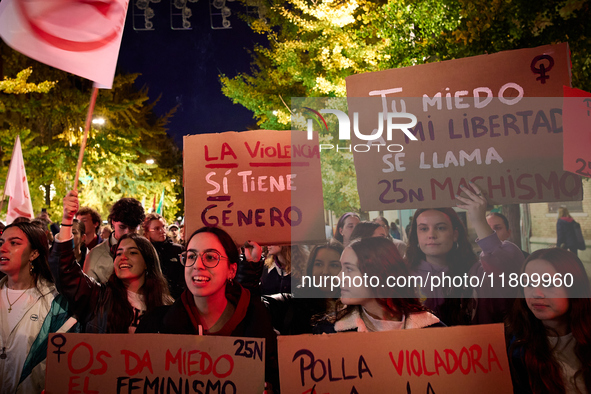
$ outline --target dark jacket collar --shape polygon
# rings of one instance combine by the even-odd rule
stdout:
[[[230,336],[236,329],[246,316],[250,302],[250,292],[238,284],[228,284],[228,288],[226,292],[226,296],[231,303],[235,306],[235,310],[230,320],[214,335],[225,336]],[[184,324],[188,324],[192,328],[193,332],[198,333],[201,322],[199,317],[199,313],[196,307],[193,295],[187,290],[185,290],[179,300],[187,318]]]

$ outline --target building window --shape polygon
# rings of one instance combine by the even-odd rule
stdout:
[[[584,212],[583,209],[582,201],[571,201],[567,202],[556,202],[548,203],[548,212],[551,213],[557,213],[559,208],[562,207],[566,207],[570,213],[577,212]]]

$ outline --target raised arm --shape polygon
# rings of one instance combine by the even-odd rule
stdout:
[[[101,285],[83,273],[82,269],[75,261],[72,231],[73,220],[79,206],[77,194],[77,191],[70,191],[64,199],[64,205],[61,230],[56,237],[49,259],[49,265],[57,287],[58,291],[68,299],[71,311],[78,316],[79,320],[83,320],[87,314],[93,311],[101,290]]]
[[[515,244],[507,241],[502,242],[486,221],[486,216],[487,200],[478,186],[470,181],[470,188],[462,187],[462,190],[467,197],[455,196],[460,202],[457,207],[467,210],[467,215],[472,225],[476,231],[478,239],[476,241],[482,250],[480,257],[480,262],[484,271],[489,272],[499,273],[503,272],[507,273],[518,272],[524,259],[522,252]]]
[[[260,281],[264,264],[261,246],[257,243],[252,241],[248,241],[242,251],[238,265],[238,269],[236,279],[240,284],[251,292],[253,296],[260,297],[261,293],[260,286]]]
[[[467,197],[456,195],[456,199],[460,201],[456,204],[458,208],[466,209],[468,218],[476,231],[478,239],[483,239],[493,234],[494,230],[487,223],[486,218],[487,200],[478,186],[471,182],[469,184],[470,188],[461,186],[462,190],[466,195]]]

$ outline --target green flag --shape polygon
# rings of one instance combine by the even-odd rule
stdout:
[[[156,209],[156,213],[160,214],[160,215],[164,214],[161,212],[163,212],[164,196],[165,188],[163,188],[160,200],[157,208]]]

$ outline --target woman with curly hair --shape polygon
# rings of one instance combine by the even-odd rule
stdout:
[[[84,273],[75,260],[72,238],[72,225],[74,216],[78,208],[77,191],[71,191],[64,199],[64,209],[61,230],[57,237],[49,259],[49,264],[59,292],[68,299],[71,311],[77,318],[84,333],[134,333],[144,313],[160,306],[172,303],[166,280],[162,274],[156,250],[147,239],[134,233],[126,234],[120,237],[114,249],[115,253],[113,272],[105,284],[99,283]]]
[[[261,283],[260,290],[262,295],[282,293],[291,293],[292,276],[294,269],[301,268],[307,259],[307,252],[303,246],[297,245],[286,245],[280,246],[271,244],[268,248],[268,253],[261,276]],[[301,275],[301,272],[296,271],[296,275]]]
[[[522,271],[528,277],[530,286],[520,289],[520,298],[516,300],[507,324],[507,337],[510,343],[508,350],[515,393],[555,394],[560,393],[588,393],[591,387],[591,292],[588,277],[580,259],[570,252],[559,248],[537,250],[531,254],[524,264]],[[564,283],[556,283],[558,277]]]
[[[429,278],[446,276],[453,277],[476,276],[480,279],[489,274],[497,275],[503,271],[507,275],[518,270],[524,258],[519,248],[515,245],[506,241],[502,242],[488,224],[485,217],[487,201],[475,183],[470,183],[470,188],[461,186],[466,197],[455,196],[459,202],[457,208],[467,209],[467,215],[478,236],[476,242],[482,250],[480,258],[476,256],[467,237],[466,229],[453,208],[420,209],[415,212],[410,231],[406,257],[413,275],[420,275],[425,282]],[[424,304],[448,325],[501,323],[510,307],[510,298],[515,296],[506,289],[504,293],[500,286],[495,287],[486,280],[481,287],[463,286],[441,286],[431,289],[430,282],[424,284],[420,291],[421,295],[426,298]]]

